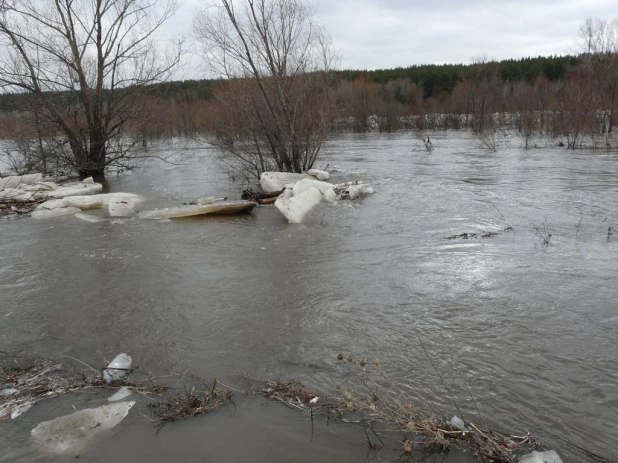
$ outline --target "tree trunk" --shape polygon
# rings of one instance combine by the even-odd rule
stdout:
[[[101,178],[105,176],[106,158],[106,136],[103,130],[92,130],[90,134],[90,146],[81,163],[77,165],[80,177],[89,177],[89,176]]]

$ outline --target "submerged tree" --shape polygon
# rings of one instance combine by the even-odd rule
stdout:
[[[581,59],[596,85],[598,105],[603,112],[602,131],[610,134],[613,130],[616,118],[616,107],[618,103],[618,17],[612,21],[595,18],[588,18],[580,29],[580,41],[583,53]]]
[[[313,9],[302,0],[222,0],[217,4],[205,9],[197,17],[195,23],[196,36],[202,45],[207,62],[217,74],[229,80],[213,92],[218,101],[219,123],[214,127],[215,142],[226,151],[225,161],[246,176],[259,176],[264,171],[273,169],[290,172],[302,172],[312,167],[335,119],[336,109],[331,71],[334,57],[327,34],[313,22]]]
[[[167,78],[180,59],[181,44],[177,43],[164,57],[157,54],[154,36],[163,23],[173,15],[177,8],[175,0],[0,0],[0,88],[8,92],[27,92],[33,95],[27,109],[54,126],[62,141],[60,149],[53,154],[62,157],[82,175],[103,175],[106,167],[118,162],[130,154],[132,145],[123,135],[123,129],[127,123],[140,117],[138,101],[146,86]]]

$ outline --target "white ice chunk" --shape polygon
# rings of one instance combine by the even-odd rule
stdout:
[[[110,397],[109,396],[108,401],[113,402],[122,400],[132,395],[132,391],[127,387],[121,387],[117,392]]]
[[[315,169],[311,169],[307,171],[307,174],[317,177],[321,181],[330,179],[329,178],[329,173],[323,170]]]
[[[0,178],[0,189],[11,189],[19,187],[21,185],[30,185],[34,183],[42,181],[42,174],[38,173],[39,174],[32,174],[13,176],[9,176],[4,178]]]
[[[54,190],[58,188],[57,184],[53,182],[38,182],[38,183],[27,185],[23,185],[19,187],[25,191],[50,191]]]
[[[282,213],[286,217],[290,223],[302,223],[305,216],[314,206],[322,201],[322,194],[318,188],[313,187],[289,199],[278,198],[275,203],[275,205]]]
[[[27,201],[32,200],[36,198],[36,192],[31,192],[25,191],[20,188],[11,188],[13,189],[0,190],[0,198],[6,198],[15,201]]]
[[[329,189],[323,192],[323,196],[324,200],[330,203],[335,202],[338,198],[338,196],[333,189]]]
[[[53,218],[66,215],[71,215],[82,211],[78,208],[72,207],[61,207],[49,210],[36,210],[31,213],[31,217],[37,219],[44,219]]]
[[[519,463],[563,463],[561,459],[557,453],[554,450],[541,452],[534,451],[530,454],[524,456],[520,458]]]
[[[348,187],[349,199],[352,200],[357,199],[361,194],[360,188],[359,187],[355,185],[352,185]]]
[[[293,192],[294,196],[295,196],[311,188],[316,188],[322,193],[330,189],[334,189],[334,185],[330,184],[331,183],[324,182],[317,180],[303,179],[296,183],[293,188]]]
[[[260,179],[260,184],[263,190],[268,193],[279,191],[285,188],[287,184],[294,184],[299,181],[305,179],[314,179],[314,177],[304,174],[277,172],[262,172]]]
[[[128,414],[135,402],[121,402],[90,409],[86,409],[48,421],[40,423],[36,428],[32,429],[31,434],[35,442],[46,451],[53,453],[64,453],[81,451],[93,436],[103,431],[111,429],[120,423]]]
[[[38,205],[35,210],[50,210],[65,207],[64,204],[63,199],[53,199],[45,201],[45,202]]]
[[[123,199],[116,197],[112,197],[109,202],[108,210],[111,217],[130,217],[136,214],[136,210],[135,212],[136,203],[129,199]]]
[[[7,396],[17,394],[19,393],[19,390],[14,388],[4,388],[6,389],[0,390],[0,396]]]
[[[35,194],[35,198],[43,199],[50,198],[64,198],[70,196],[93,195],[99,193],[103,190],[103,186],[98,183],[76,183],[63,186],[59,186],[56,190],[50,191],[40,191]]]
[[[121,353],[114,358],[106,368],[103,373],[103,377],[105,381],[109,383],[112,381],[116,380],[125,375],[131,367],[132,361],[132,357],[124,353]]]
[[[288,199],[292,197],[293,197],[293,190],[289,188],[286,188],[280,197],[283,199]]]
[[[82,210],[101,208],[103,204],[103,200],[97,195],[93,195],[89,196],[73,196],[67,197],[62,199],[62,203],[64,207],[76,207]]]
[[[3,189],[5,190],[0,189],[0,198],[8,198],[12,199],[15,196],[20,195],[26,193],[21,189],[12,188],[10,189]]]

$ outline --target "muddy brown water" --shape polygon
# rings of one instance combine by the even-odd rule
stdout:
[[[234,382],[242,372],[257,377],[293,378],[329,391],[337,381],[346,381],[346,371],[335,357],[340,350],[380,362],[393,383],[451,417],[457,411],[419,344],[419,336],[466,417],[514,431],[530,431],[569,462],[592,461],[570,444],[585,447],[612,461],[618,458],[618,232],[608,238],[607,227],[618,224],[618,154],[548,148],[525,150],[513,147],[494,153],[483,151],[467,133],[435,133],[433,154],[420,151],[413,135],[342,135],[330,141],[324,149],[324,163],[339,171],[332,180],[364,180],[375,186],[376,194],[360,201],[318,206],[303,225],[289,225],[273,206],[259,206],[249,215],[181,220],[165,223],[137,220],[121,225],[85,223],[69,216],[51,220],[7,219],[0,221],[0,349],[51,358],[69,355],[97,367],[121,352],[128,352],[140,368],[159,374],[187,369],[206,378]],[[338,462],[389,461],[394,455],[368,455],[364,434],[352,426],[317,424],[312,443],[307,418],[259,398],[238,398],[237,404],[207,416],[168,426],[156,437],[143,403],[109,436],[80,453],[81,461],[199,461]],[[238,197],[242,186],[221,172],[213,160],[213,150],[179,144],[163,148],[178,151],[173,165],[150,159],[129,175],[110,176],[107,189],[144,194],[152,207],[177,204],[207,195]],[[43,456],[30,446],[29,431],[40,422],[105,400],[84,394],[39,404],[17,420],[0,423],[0,461],[66,461],[66,457]],[[510,225],[515,231],[484,239],[446,240],[441,238],[462,233],[500,231]],[[551,245],[543,246],[533,228],[548,223]],[[468,453],[452,454],[427,461],[470,461]]]

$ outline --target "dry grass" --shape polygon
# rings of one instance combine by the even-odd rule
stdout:
[[[516,463],[521,455],[539,447],[539,443],[529,434],[518,435],[500,431],[469,421],[465,421],[463,430],[452,425],[447,417],[441,416],[425,404],[417,404],[415,400],[404,393],[389,380],[378,363],[368,365],[365,360],[358,360],[354,356],[339,354],[339,358],[354,378],[351,385],[335,384],[336,394],[329,395],[306,386],[296,381],[285,381],[277,380],[256,382],[252,388],[267,397],[311,416],[319,414],[342,421],[362,425],[369,447],[385,446],[384,441],[391,441],[408,453],[414,450],[430,450],[441,451],[465,446],[483,462]]]
[[[462,447],[470,449],[484,462],[515,463],[520,455],[538,447],[538,442],[529,434],[518,435],[500,431],[466,420],[453,400],[459,416],[464,419],[464,428],[460,429],[451,424],[448,417],[443,416],[404,392],[389,380],[378,363],[370,364],[351,355],[338,354],[338,358],[348,372],[349,384],[335,383],[335,393],[327,394],[308,387],[297,381],[256,381],[250,389],[312,417],[312,430],[314,414],[363,426],[369,447],[385,446],[385,442],[393,442],[408,453],[416,449],[429,449],[439,451]],[[149,407],[158,433],[166,424],[212,412],[220,407],[233,402],[233,389],[215,380],[209,385],[201,378],[179,375],[185,386],[184,393],[172,395],[168,393],[166,387],[149,378],[141,381],[125,378],[108,384],[102,380],[101,371],[89,367],[81,372],[68,363],[0,358],[0,389],[12,388],[19,389],[17,394],[0,396],[0,420],[5,419],[22,407],[26,410],[35,403],[77,391],[102,391],[127,386],[134,392],[153,397]]]
[[[214,380],[211,388],[199,388],[193,387],[189,390],[185,390],[185,394],[174,396],[168,396],[162,401],[148,404],[152,415],[158,420],[157,429],[157,433],[168,423],[177,421],[191,417],[197,416],[211,412],[228,403],[232,403],[233,393],[231,390]],[[220,386],[220,390],[217,390],[217,386]]]
[[[340,398],[333,396],[329,396],[324,393],[308,387],[297,381],[293,380],[270,380],[266,381],[256,381],[252,389],[256,388],[259,393],[270,399],[281,403],[290,408],[292,408],[311,415],[325,415],[330,419],[338,419],[342,417],[343,411]]]
[[[461,429],[451,424],[447,417],[441,416],[430,408],[427,404],[419,404],[390,381],[380,367],[379,363],[368,366],[364,360],[357,360],[354,356],[338,354],[338,358],[345,364],[355,379],[356,386],[345,387],[338,383],[337,388],[342,391],[342,401],[348,410],[360,413],[365,427],[377,422],[381,425],[380,433],[389,438],[395,436],[402,444],[405,451],[410,452],[414,449],[428,449],[445,450],[455,447],[466,446],[484,462],[516,463],[520,454],[538,448],[539,444],[529,433],[517,435],[500,431],[463,419],[464,427]],[[462,414],[457,404],[453,401],[458,415]]]

